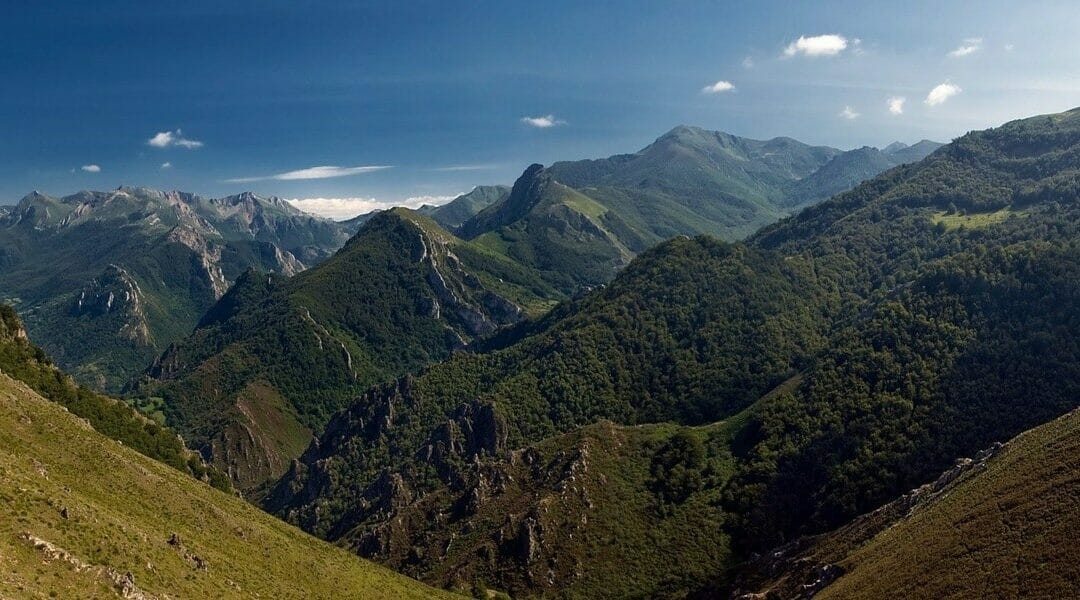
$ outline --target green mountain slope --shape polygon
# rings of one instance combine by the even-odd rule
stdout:
[[[165,193],[141,188],[120,188],[111,192],[83,192],[60,199],[33,193],[0,220],[0,298],[14,305],[25,320],[30,336],[76,378],[95,387],[115,391],[170,344],[187,333],[240,273],[251,266],[291,274],[322,259],[346,241],[343,232],[332,222],[306,215],[278,198],[260,199],[248,193],[215,200],[178,192]]]
[[[223,490],[230,490],[231,486],[222,473],[206,466],[198,455],[188,450],[175,433],[138,413],[124,402],[101,395],[78,384],[52,364],[42,350],[30,343],[14,310],[6,305],[0,305],[0,371],[81,418],[102,435],[122,443],[149,457],[206,481]]]
[[[497,185],[495,186],[478,186],[468,193],[464,194],[445,204],[436,206],[426,205],[419,208],[417,212],[428,216],[445,228],[451,230],[460,226],[466,221],[487,207],[502,201],[509,195],[511,187]]]
[[[870,147],[865,147],[841,153],[837,155],[819,169],[795,183],[788,189],[781,205],[794,211],[848,190],[888,169],[901,164],[918,162],[930,154],[943,144],[924,140],[914,145],[882,150]]]
[[[1080,486],[1077,458],[1080,447],[1080,415],[1075,411],[1023,434],[1002,445],[995,445],[971,459],[960,460],[938,479],[828,534],[796,541],[745,567],[739,579],[740,594],[753,592],[793,598],[814,589],[816,598],[877,598],[894,594],[909,598],[984,598],[990,589],[997,598],[1066,598],[1080,594],[1074,541],[1080,533],[1080,519],[1075,498]]]
[[[681,125],[637,153],[603,159],[556,163],[547,168],[532,164],[519,179],[509,195],[466,221],[457,229],[457,233],[536,269],[549,281],[568,294],[606,283],[632,256],[672,236],[707,234],[730,240],[742,238],[766,224],[851,187],[899,163],[892,155],[870,148],[843,152],[830,148],[809,146],[788,138],[758,141]],[[908,159],[932,148],[933,142],[903,148]]]
[[[760,141],[692,127],[678,126],[635,154],[616,156],[606,159],[556,163],[549,168],[554,179],[586,194],[615,212],[651,245],[672,236],[706,233],[728,240],[741,238],[787,214],[781,202],[791,184],[811,174],[841,152],[832,148],[810,146],[789,138]]]
[[[509,195],[501,202],[490,206],[467,221],[459,228],[458,233],[475,244],[505,255],[517,262],[532,268],[564,293],[571,294],[581,289],[605,283],[630,259],[633,253],[619,233],[630,231],[615,213],[586,196],[552,179],[551,173],[535,163],[518,179]]]
[[[626,427],[669,421],[690,430],[724,420],[733,429],[701,453],[687,441],[622,451],[650,453],[650,470],[638,469],[634,489],[655,489],[653,504],[624,500],[628,514],[652,516],[628,518],[621,533],[629,538],[663,534],[674,541],[658,572],[634,581],[636,594],[677,594],[693,588],[691,567],[701,556],[699,521],[674,525],[663,516],[703,501],[717,511],[695,514],[718,524],[709,560],[731,567],[745,553],[835,526],[935,476],[953,460],[1071,409],[1080,386],[1080,189],[1076,186],[1080,147],[1080,110],[1023,120],[965,136],[916,165],[903,166],[763,231],[745,244],[727,245],[704,239],[676,239],[640,256],[607,286],[499,337],[483,353],[457,356],[418,375],[370,390],[335,418],[268,498],[267,508],[318,534],[442,585],[473,577],[517,595],[579,594],[597,583],[587,575],[619,559],[582,551],[532,514],[516,487],[526,447],[573,449],[560,439],[607,418]],[[606,523],[623,505],[581,501],[560,505],[562,518],[582,524],[574,539],[592,539],[587,523]],[[595,499],[618,461],[600,459],[585,491]],[[428,546],[453,531],[473,532],[468,545]],[[498,530],[483,504],[509,503]],[[582,561],[569,568],[558,562],[561,551]]]
[[[79,598],[102,597],[147,598],[272,597],[283,598],[436,598],[442,593],[361,560],[278,521],[237,498],[218,491],[98,434],[72,415],[6,375],[0,374],[0,585],[0,596],[16,598]]]
[[[281,474],[333,414],[358,392],[379,381],[388,380],[445,358],[477,337],[491,334],[497,327],[516,322],[529,312],[542,311],[558,293],[525,268],[483,248],[457,239],[430,220],[403,208],[378,214],[333,258],[289,279],[249,271],[205,316],[193,334],[161,355],[137,393],[162,405],[168,423],[176,428],[212,462],[228,472],[240,487],[248,491]]]

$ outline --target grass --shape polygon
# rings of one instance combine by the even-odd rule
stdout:
[[[822,593],[821,598],[923,597],[928,598],[1053,598],[1080,597],[1080,513],[1077,502],[1080,497],[1080,413],[1075,412],[1016,437],[980,471],[960,482],[952,491],[926,509],[888,529],[838,563],[848,572]]]
[[[933,213],[931,220],[935,225],[943,224],[947,231],[963,228],[970,229],[984,228],[1004,221],[1014,215],[1022,216],[1025,211],[1013,211],[1009,206],[1001,209],[989,212],[969,212],[961,213],[957,212],[941,211]]]
[[[778,564],[757,565],[751,579],[763,577],[742,591],[759,591],[775,597],[791,597],[820,576],[820,565],[836,565],[842,574],[813,597],[822,599],[931,598],[971,599],[1080,598],[1080,504],[1080,411],[1076,411],[1015,437],[982,465],[972,467],[944,488],[921,487],[922,501],[913,509],[904,502],[890,504],[825,535],[804,539],[804,544]]]
[[[372,564],[296,530],[235,497],[220,492],[96,433],[74,416],[6,376],[0,378],[0,597],[61,598],[115,597],[128,573],[138,590],[152,597],[227,598],[429,598],[450,596]],[[168,543],[174,533],[179,537],[179,544]]]

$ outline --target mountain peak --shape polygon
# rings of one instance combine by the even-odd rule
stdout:
[[[467,240],[480,234],[514,222],[526,215],[540,200],[544,190],[553,180],[550,172],[542,164],[534,163],[529,166],[515,182],[507,199],[490,206],[462,224],[459,234]]]

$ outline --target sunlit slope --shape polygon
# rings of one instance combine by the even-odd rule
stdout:
[[[369,563],[307,535],[263,513],[238,498],[231,497],[98,434],[74,416],[5,375],[0,375],[0,597],[7,598],[167,598],[429,598],[447,595]]]
[[[1080,598],[1080,503],[1080,413],[1074,412],[1018,436],[989,456],[987,451],[973,461],[962,461],[936,481],[834,532],[806,542],[801,550],[786,552],[779,569],[771,565],[771,578],[745,589],[781,598],[795,597],[809,586],[822,588],[815,598],[857,599],[900,598]]]

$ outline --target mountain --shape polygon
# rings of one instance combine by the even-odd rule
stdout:
[[[170,344],[191,330],[205,311],[225,292],[231,282],[250,266],[291,274],[323,259],[345,242],[345,233],[333,222],[307,215],[278,198],[263,199],[247,193],[220,199],[206,199],[186,193],[123,187],[110,192],[84,192],[58,199],[35,192],[23,198],[13,210],[0,218],[0,299],[14,304],[25,321],[30,336],[80,381],[114,392]]]
[[[457,197],[448,203],[436,206],[432,205],[424,205],[416,211],[427,216],[448,230],[452,230],[460,226],[466,221],[487,207],[502,201],[510,194],[510,188],[506,186],[497,185],[493,186],[477,186],[472,191]]]
[[[846,152],[830,148],[809,146],[787,137],[761,141],[680,125],[635,154],[619,155],[604,159],[555,163],[547,168],[532,164],[518,180],[509,195],[468,219],[455,230],[460,236],[491,248],[541,272],[545,279],[569,295],[607,282],[634,255],[672,236],[707,234],[730,240],[740,238],[801,208],[848,189],[869,178],[935,147],[932,141],[887,153],[869,147]]]
[[[941,146],[939,143],[924,140],[914,145],[908,146],[896,142],[882,150],[871,147],[865,147],[840,153],[816,171],[795,183],[787,192],[782,205],[793,210],[797,210],[848,190],[882,172],[898,165],[920,161]]]
[[[416,212],[430,218],[447,230],[451,231],[459,227],[467,220],[489,206],[505,199],[510,191],[510,187],[499,185],[490,186],[476,186],[471,192],[458,196],[446,204],[438,205],[425,204],[416,209]],[[375,210],[338,223],[351,234],[355,234],[366,222],[382,211]]]
[[[771,597],[802,598],[812,593],[814,598],[880,598],[886,596],[980,598],[988,588],[1001,597],[1058,598],[1075,596],[1078,576],[1074,540],[1080,532],[1080,518],[1074,498],[1078,488],[1076,457],[1080,451],[1080,413],[1075,411],[1020,435],[1005,444],[995,444],[971,458],[962,459],[935,480],[827,534],[796,540],[761,557],[742,569],[735,590],[722,590],[735,597],[755,593]],[[702,597],[716,597],[722,589],[703,590]]]
[[[555,163],[549,168],[554,179],[587,195],[616,213],[642,237],[648,247],[672,236],[706,233],[728,240],[741,238],[787,214],[780,204],[791,184],[812,174],[841,152],[833,148],[807,145],[789,138],[777,138],[761,141],[680,125],[637,153],[605,159]]]
[[[883,149],[883,153],[890,157],[895,164],[901,164],[917,162],[929,155],[945,144],[924,139],[910,146],[906,145],[896,146],[895,143]]]
[[[234,496],[220,492],[92,430],[82,420],[8,376],[0,373],[0,455],[4,456],[0,486],[0,553],[3,557],[0,594],[5,597],[104,597],[149,598],[181,597],[432,598],[450,596],[366,562],[288,526]]]
[[[427,218],[404,208],[377,213],[338,253],[320,265],[289,278],[250,271],[239,277],[235,285],[207,312],[192,335],[162,353],[137,391],[143,403],[161,403],[167,421],[243,489],[251,492],[268,479],[278,478],[337,410],[362,389],[446,358],[473,340],[545,309],[561,295],[529,270],[479,246],[458,239]]]
[[[264,500],[268,509],[305,529],[436,585],[478,584],[517,595],[679,595],[701,588],[751,555],[804,535],[828,531],[935,477],[955,460],[1072,410],[1080,384],[1080,189],[1076,185],[1080,152],[1080,109],[967,134],[916,164],[901,166],[763,230],[743,243],[727,244],[706,238],[676,238],[638,256],[606,286],[558,306],[542,318],[507,329],[476,352],[459,354],[420,373],[371,388],[336,416]],[[521,201],[516,187],[504,205],[478,214],[496,232],[536,205]]]
[[[461,237],[533,269],[563,293],[572,294],[582,289],[606,283],[634,254],[617,232],[631,233],[624,222],[612,211],[577,191],[554,180],[551,173],[538,164],[534,164],[516,181],[509,195],[502,201],[488,207],[467,221],[457,230]]]

